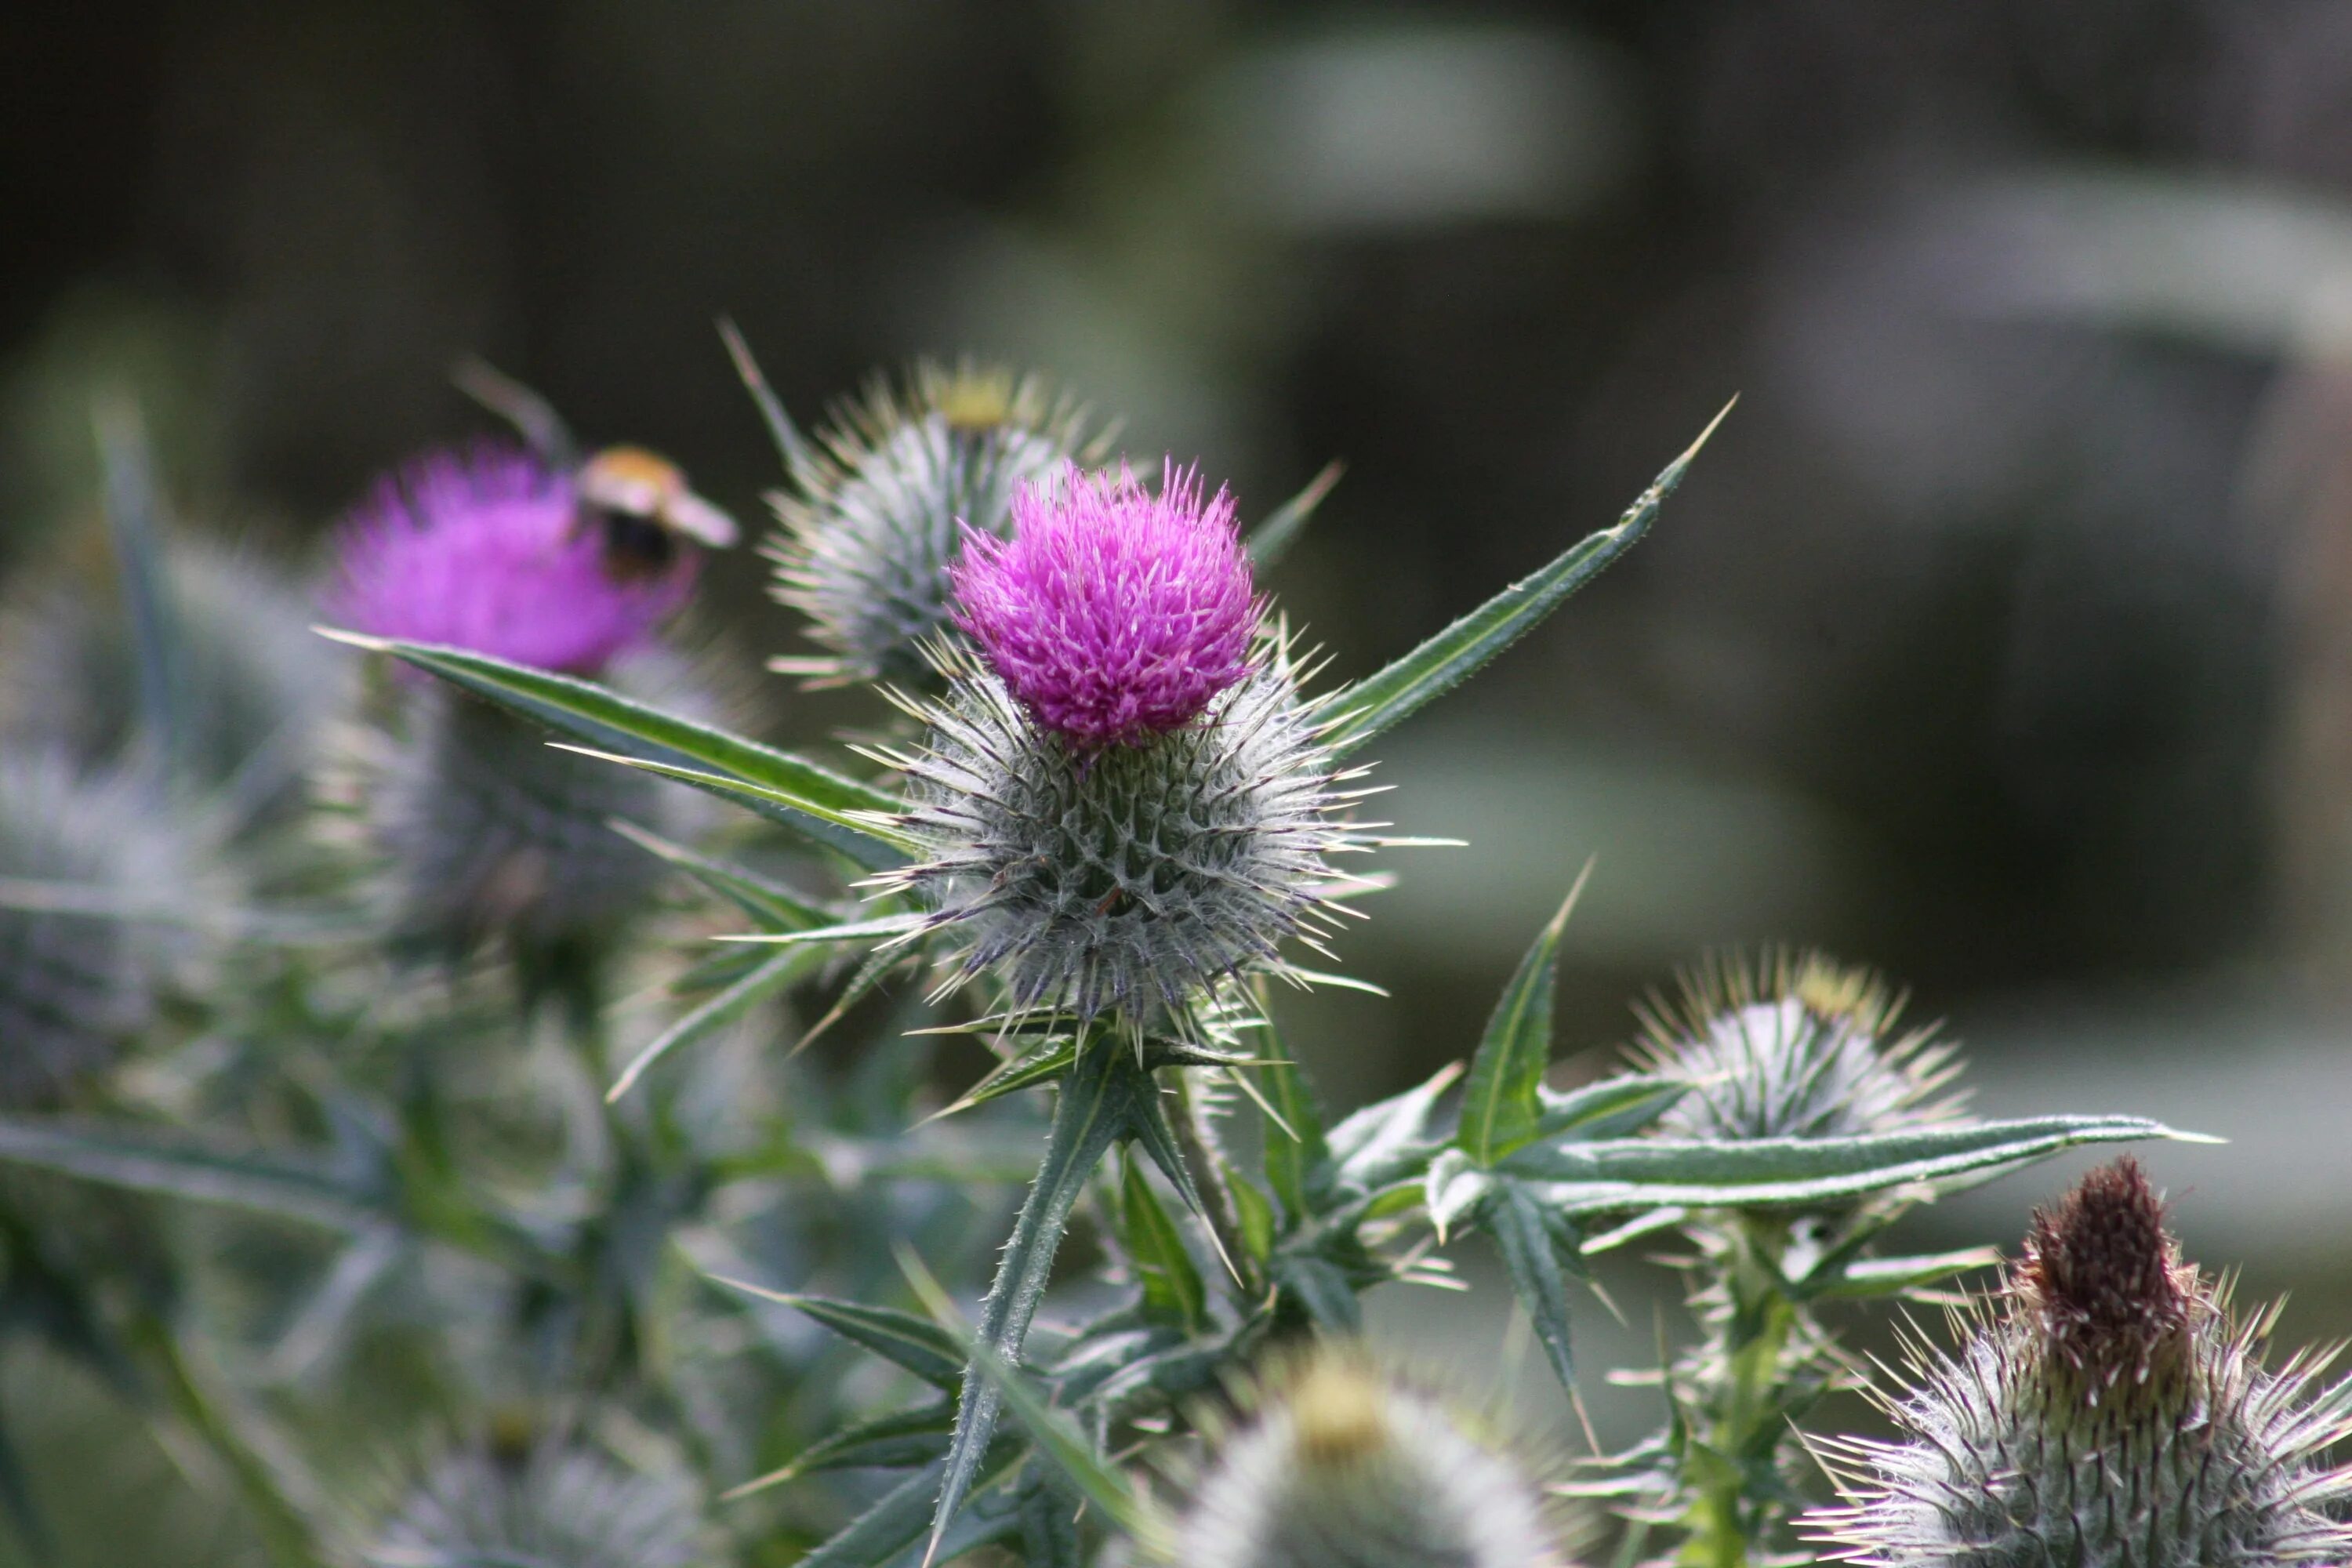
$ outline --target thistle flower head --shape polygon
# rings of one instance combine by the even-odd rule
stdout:
[[[964,531],[1000,536],[1009,529],[1015,485],[1051,475],[1067,460],[1098,460],[1102,444],[1087,436],[1085,410],[1034,378],[968,363],[954,369],[920,364],[898,389],[879,383],[793,459],[790,490],[772,499],[782,528],[765,551],[776,565],[774,595],[810,618],[809,635],[826,651],[818,658],[776,660],[776,667],[822,684],[884,679],[920,686],[933,675],[921,650],[949,622],[952,566],[963,548]]]
[[[1203,500],[1198,473],[1177,468],[1171,460],[1156,495],[1123,466],[1117,475],[1087,475],[1070,466],[1048,481],[1023,481],[1013,492],[1014,534],[1008,540],[974,534],[955,574],[956,623],[975,638],[996,674],[1037,722],[1082,751],[1139,743],[1188,723],[1249,673],[1247,656],[1259,615],[1228,491]]]
[[[603,519],[583,502],[576,479],[519,449],[486,445],[468,452],[431,454],[388,476],[342,525],[329,612],[359,632],[451,646],[549,670],[594,676],[617,656],[649,641],[656,627],[683,603],[697,572],[694,552],[678,550],[653,573],[613,570]]]
[[[1932,1026],[1896,1035],[1903,999],[1867,971],[1843,967],[1822,955],[1779,952],[1751,962],[1716,960],[1684,976],[1679,1002],[1645,1009],[1646,1037],[1633,1051],[1644,1069],[1684,1079],[1690,1088],[1656,1124],[1659,1134],[1672,1138],[1739,1141],[1794,1137],[1830,1138],[1879,1133],[1949,1119],[1958,1112],[1959,1097],[1938,1097],[1958,1070],[1953,1044],[1937,1039]]]
[[[584,1000],[592,970],[629,919],[646,904],[661,879],[662,863],[611,829],[615,818],[640,824],[670,837],[690,837],[700,819],[700,799],[646,773],[556,750],[531,724],[472,698],[433,685],[403,691],[382,725],[352,727],[329,789],[353,815],[383,866],[393,932],[401,945],[428,956],[455,961],[496,940],[516,959],[527,991],[551,990]],[[656,645],[621,655],[604,675],[625,696],[692,714],[713,707],[704,680],[686,658]]]
[[[1238,1568],[1544,1568],[1563,1561],[1539,1487],[1522,1462],[1438,1398],[1406,1386],[1357,1352],[1325,1348],[1276,1382],[1256,1419],[1217,1442],[1176,1531],[1174,1562]]]
[[[0,907],[0,1110],[48,1106],[104,1068],[153,1015],[171,957],[163,928],[103,906],[111,901],[136,906],[184,889],[187,855],[145,792],[126,776],[82,775],[60,750],[11,746],[0,755],[0,879],[53,886],[61,899],[57,907]]]
[[[945,697],[908,705],[929,727],[927,746],[918,754],[879,753],[910,778],[912,805],[898,822],[919,847],[916,861],[877,880],[914,892],[931,910],[926,929],[950,935],[949,985],[991,971],[1003,982],[1014,1009],[1050,1008],[1089,1019],[1116,1008],[1136,1023],[1159,1011],[1182,1022],[1192,1003],[1247,969],[1286,970],[1277,949],[1294,936],[1319,947],[1346,892],[1361,882],[1332,868],[1329,858],[1383,843],[1346,814],[1352,799],[1300,703],[1291,653],[1279,631],[1264,635],[1250,658],[1255,673],[1213,697],[1186,727],[1096,752],[1081,752],[1037,724],[1003,679],[963,654],[944,654]]]
[[[2222,1288],[2206,1284],[2162,1228],[2162,1208],[2137,1163],[2126,1160],[2094,1173],[2055,1208],[2038,1215],[2006,1296],[1955,1318],[1963,1343],[1950,1354],[1912,1344],[1909,1392],[1877,1396],[1906,1440],[1830,1439],[1816,1446],[1837,1476],[1847,1504],[1809,1515],[1809,1531],[1844,1559],[1885,1568],[2035,1568],[2058,1562],[2090,1568],[2263,1568],[2345,1562],[2352,1553],[2352,1529],[2338,1515],[2352,1489],[2352,1467],[2326,1467],[2326,1451],[2352,1435],[2352,1380],[2320,1386],[2327,1357],[2301,1354],[2271,1370],[2261,1360],[2275,1310],[2236,1319]]]
[[[695,1489],[682,1473],[624,1469],[596,1451],[576,1445],[546,1442],[525,1455],[510,1457],[480,1448],[454,1450],[430,1468],[355,1554],[365,1568],[417,1568],[421,1565],[530,1564],[533,1568],[681,1568],[708,1560],[707,1529]]]

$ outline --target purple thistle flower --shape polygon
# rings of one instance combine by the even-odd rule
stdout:
[[[607,564],[603,530],[583,525],[574,478],[519,449],[487,445],[464,454],[439,452],[415,460],[383,479],[339,531],[339,564],[327,609],[354,628],[371,635],[451,646],[552,671],[595,676],[616,656],[640,644],[683,602],[695,579],[695,552],[687,550],[657,575],[616,578]]]
[[[1177,468],[1170,459],[1155,496],[1123,464],[1118,475],[1087,475],[1070,464],[1050,482],[1017,484],[1012,504],[1013,535],[1004,540],[967,529],[964,554],[954,572],[956,623],[978,641],[995,672],[1034,721],[1085,752],[1117,743],[1139,745],[1186,724],[1251,672],[1246,655],[1259,615],[1229,492],[1222,489],[1203,503],[1197,471]]]

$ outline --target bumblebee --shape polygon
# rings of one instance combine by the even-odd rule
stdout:
[[[513,425],[528,445],[556,470],[572,475],[578,504],[571,537],[579,538],[593,529],[601,534],[604,569],[614,581],[630,582],[662,576],[677,562],[682,540],[719,550],[737,543],[739,529],[730,515],[692,491],[680,468],[651,450],[633,446],[613,446],[582,458],[572,433],[551,405],[534,392],[476,360],[457,365],[454,378],[462,390]]]
[[[730,515],[691,490],[681,469],[667,459],[642,447],[622,446],[601,449],[579,467],[576,479],[579,511],[575,531],[601,530],[605,570],[618,582],[661,576],[677,562],[681,539],[716,550],[735,544],[739,529]]]

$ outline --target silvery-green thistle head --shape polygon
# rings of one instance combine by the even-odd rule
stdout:
[[[1811,1532],[1840,1559],[1885,1568],[2269,1568],[2352,1561],[2352,1531],[2342,1512],[2352,1493],[2352,1468],[2326,1464],[2327,1450],[2352,1435],[2352,1380],[2321,1385],[2327,1355],[2298,1354],[2270,1369],[2262,1356],[2275,1310],[2236,1317],[2223,1288],[2205,1281],[2165,1229],[2163,1205],[2138,1164],[2127,1157],[2091,1173],[2053,1208],[2038,1213],[2004,1295],[1955,1319],[1963,1342],[1949,1353],[1913,1343],[1907,1389],[1878,1395],[1903,1436],[1899,1440],[1826,1439],[1816,1446],[1839,1479],[1847,1504],[1810,1515]]]
[[[1689,1089],[1656,1122],[1655,1134],[1675,1139],[1722,1141],[1865,1136],[1948,1121],[1958,1114],[1960,1097],[1943,1093],[1958,1071],[1953,1043],[1937,1039],[1933,1027],[1902,1029],[1903,998],[1868,971],[1843,966],[1819,953],[1770,952],[1752,961],[1731,957],[1710,961],[1685,976],[1679,1000],[1645,1008],[1646,1037],[1633,1051],[1643,1069],[1682,1079]]]
[[[576,1443],[548,1441],[518,1455],[482,1447],[451,1450],[431,1465],[349,1555],[357,1568],[681,1568],[715,1560],[700,1499],[693,1482],[679,1470],[625,1468],[593,1448]]]
[[[195,883],[196,850],[139,778],[121,773],[84,773],[61,748],[10,742],[0,754],[0,879],[23,884],[25,896],[0,903],[0,1110],[52,1107],[103,1071],[154,1019],[184,939],[208,898]]]
[[[818,686],[878,679],[920,687],[935,681],[924,648],[950,623],[953,571],[969,532],[999,539],[1010,529],[1015,487],[1051,476],[1067,460],[1097,461],[1104,454],[1081,405],[1034,377],[968,363],[952,369],[919,363],[898,389],[881,382],[792,458],[791,489],[772,498],[782,527],[765,548],[775,565],[774,596],[808,617],[808,635],[825,651],[813,658],[776,659],[772,667]]]
[[[1298,695],[1299,672],[1286,637],[1255,595],[1231,498],[1169,462],[1156,490],[1128,470],[1088,474],[1073,466],[1014,488],[1011,538],[972,532],[955,574],[954,622],[971,643],[940,652],[945,694],[907,703],[929,731],[919,752],[882,754],[909,777],[911,805],[897,825],[919,845],[916,862],[879,880],[913,894],[929,911],[925,931],[944,938],[950,986],[987,972],[1002,982],[1011,1011],[1049,1010],[1088,1020],[1115,1012],[1138,1029],[1157,1016],[1183,1028],[1198,1005],[1249,972],[1291,973],[1280,951],[1293,938],[1319,947],[1355,879],[1333,868],[1331,858],[1382,843],[1347,815],[1353,799]]]
[[[1551,1509],[1533,1468],[1482,1423],[1436,1394],[1409,1385],[1358,1349],[1324,1346],[1274,1380],[1253,1418],[1224,1434],[1212,1434],[1207,1462],[1173,1531],[1171,1562],[1220,1568],[1555,1568],[1565,1561]]]

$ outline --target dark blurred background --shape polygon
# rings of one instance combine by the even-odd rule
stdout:
[[[120,385],[142,399],[187,521],[300,552],[382,465],[486,424],[447,384],[452,359],[474,351],[547,393],[591,438],[648,442],[748,519],[775,463],[712,329],[731,314],[804,422],[877,367],[968,350],[1046,369],[1124,420],[1129,451],[1199,459],[1261,514],[1336,457],[1348,474],[1272,586],[1350,675],[1373,668],[1615,513],[1735,391],[1743,399],[1647,543],[1478,682],[1396,735],[1381,767],[1401,825],[1474,845],[1413,854],[1344,956],[1398,997],[1316,999],[1296,1016],[1331,1098],[1357,1104],[1466,1050],[1513,958],[1588,855],[1599,868],[1574,923],[1561,1029],[1591,1072],[1633,1027],[1625,1001],[1711,944],[1809,942],[1889,970],[1970,1043],[1982,1109],[2145,1110],[2234,1141],[2152,1153],[2192,1247],[2264,1292],[2297,1285],[2291,1337],[2352,1326],[2352,9],[2331,0],[1995,0],[1932,8],[1854,0],[1661,0],[1560,6],[862,0],[488,5],[276,0],[100,8],[27,2],[0,11],[0,575],[64,547],[95,507],[89,395]],[[797,645],[748,552],[709,574],[714,611],[748,658]],[[1921,1238],[2013,1241],[2047,1168],[1946,1207]],[[778,730],[805,742],[873,711],[771,683]]]

